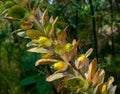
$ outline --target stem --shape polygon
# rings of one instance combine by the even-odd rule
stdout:
[[[110,5],[111,17],[111,26],[112,38],[111,37],[112,45],[112,55],[116,54],[115,53],[114,49],[115,51],[114,47],[115,48],[114,38],[113,27],[113,7],[112,0],[110,0]]]
[[[73,67],[73,69],[79,73],[84,80],[85,78],[84,74],[80,73],[82,72],[78,70],[72,63],[72,62],[71,60],[69,64]]]
[[[92,0],[89,0],[90,7],[91,11],[92,18],[93,30],[94,38],[94,42],[95,54],[97,60],[98,62],[98,47],[97,42],[98,44],[97,39],[96,26],[95,13],[94,8],[92,2]]]

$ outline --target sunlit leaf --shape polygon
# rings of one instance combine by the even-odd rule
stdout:
[[[113,86],[109,91],[109,94],[115,94],[115,93],[117,86]]]
[[[58,17],[56,17],[52,24],[52,27],[53,29],[58,19]]]
[[[56,45],[54,49],[57,54],[61,55],[65,52],[64,47],[63,45]]]
[[[54,33],[55,29],[56,28],[54,28],[56,23],[58,19],[58,17],[56,17],[54,21],[53,19],[54,18],[49,19],[52,20],[53,20],[53,22],[51,20],[52,23],[51,22],[51,27],[49,31],[49,36],[53,38],[55,38],[55,31]]]
[[[102,84],[104,81],[105,76],[105,72],[102,68],[99,72],[99,74],[97,84]]]
[[[30,52],[41,53],[50,53],[52,52],[47,49],[38,47],[33,47],[35,48],[32,48],[26,51]]]
[[[58,36],[57,41],[60,45],[64,45],[66,43],[66,39],[67,35],[65,31],[61,32]]]
[[[44,28],[45,23],[49,22],[48,21],[48,7],[44,12],[42,16],[42,25]]]
[[[105,72],[103,69],[99,69],[95,74],[92,80],[93,84],[93,85],[97,85],[95,84],[99,85],[103,83],[104,82]]]
[[[54,20],[52,15],[49,20],[50,23],[53,23]]]
[[[26,35],[32,39],[32,40],[37,39],[39,39],[40,36],[44,35],[44,33],[40,31],[36,30],[34,30],[30,29],[32,30],[27,30],[26,33]]]
[[[17,35],[21,37],[25,37],[25,31],[20,31],[22,32],[18,32]]]
[[[57,62],[59,61],[55,59],[38,59],[40,60],[36,61],[35,66],[42,65],[44,65]]]
[[[65,75],[62,73],[55,73],[57,74],[53,74],[46,78],[46,81],[50,82],[64,77]]]
[[[39,45],[31,41],[29,42],[28,42],[26,46],[29,47],[33,46],[37,46]]]
[[[40,36],[42,37],[38,37],[40,38],[37,40],[39,44],[39,46],[43,46],[50,47],[52,44],[52,40],[44,36]]]
[[[95,74],[96,70],[96,66],[97,62],[96,58],[94,59],[92,59],[94,60],[90,63],[88,71],[88,80],[91,81]]]
[[[11,17],[9,16],[5,16],[4,19],[15,21],[20,21],[20,19]]]
[[[52,25],[48,23],[48,24],[45,25],[45,29],[47,36],[51,30],[52,26]]]
[[[93,49],[91,48],[85,53],[86,57],[88,57],[93,51]]]
[[[108,90],[114,81],[114,78],[112,76],[110,77],[109,78],[107,82],[107,88]]]

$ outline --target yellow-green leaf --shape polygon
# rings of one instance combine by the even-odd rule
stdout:
[[[26,31],[26,35],[33,40],[35,40],[39,39],[39,37],[44,35],[44,33],[40,31],[36,30],[33,30],[31,29]]]

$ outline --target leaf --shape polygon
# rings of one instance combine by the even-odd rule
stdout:
[[[75,38],[72,42],[73,48],[71,52],[71,57],[76,58],[77,56],[77,48],[79,41],[76,41]]]
[[[103,69],[100,69],[98,79],[97,84],[102,84],[104,82],[105,72]]]
[[[110,77],[109,78],[107,82],[107,88],[108,90],[114,81],[114,78],[112,76]]]
[[[47,77],[46,80],[46,81],[50,82],[64,77],[65,75],[62,73],[55,73],[57,74],[53,74]]]
[[[37,44],[31,41],[29,42],[28,42],[26,46],[28,47],[35,46],[39,46]]]
[[[66,43],[67,33],[66,35],[66,30],[68,27],[67,25],[64,30],[61,32],[59,34],[57,38],[57,42],[61,45],[65,45]]]
[[[32,40],[37,39],[39,39],[39,37],[44,35],[44,33],[37,30],[34,30],[30,29],[32,30],[27,30],[26,33],[26,35],[32,39]]]
[[[35,94],[43,94],[44,91],[44,94],[51,94],[52,88],[50,84],[51,83],[46,82],[46,76],[44,75],[40,75],[37,82],[36,83],[36,87],[35,87],[37,91],[37,93]]]
[[[58,60],[54,59],[38,59],[40,60],[36,61],[35,66],[48,64],[58,62]]]
[[[30,22],[30,19],[29,21],[25,21],[22,23],[21,24],[21,29],[24,30],[29,30],[33,27],[33,23]]]
[[[32,84],[34,84],[34,86],[36,90],[37,94],[43,94],[44,91],[44,94],[51,94],[49,93],[53,90],[52,89],[49,83],[45,81],[46,77],[45,75],[32,75],[34,76],[30,76],[25,78],[21,81],[21,85],[24,86],[28,86]]]
[[[94,86],[95,85],[97,84],[98,86],[102,84],[104,82],[105,72],[103,69],[99,69],[95,74],[92,80]]]
[[[86,57],[88,57],[93,51],[93,49],[91,48],[85,53]]]
[[[21,19],[10,17],[12,16],[5,16],[4,19],[15,21],[20,21]]]
[[[77,87],[75,86],[79,85],[79,88],[84,86],[84,83],[82,79],[78,77],[73,77],[69,79],[66,81],[66,83],[67,85],[73,87]]]
[[[56,17],[52,24],[52,27],[53,29],[58,19],[58,17]]]
[[[37,75],[32,75],[34,76],[30,76],[25,78],[21,81],[21,86],[26,86],[32,84],[36,82],[39,76]]]
[[[22,71],[26,74],[27,74],[27,72],[32,70],[34,67],[35,63],[40,57],[40,55],[35,53],[30,53],[25,50],[26,51],[21,51],[20,54],[21,56],[18,57],[20,61]]]
[[[88,79],[91,83],[91,81],[95,74],[96,70],[96,63],[97,65],[96,61],[97,62],[96,58],[94,59],[92,59],[94,60],[90,63],[88,71]]]
[[[48,21],[48,7],[44,12],[42,16],[42,25],[44,28],[45,23],[49,22]]]
[[[66,43],[66,39],[67,35],[65,31],[61,32],[58,36],[57,41],[60,45],[64,45]]]
[[[109,92],[109,94],[115,94],[115,93],[117,86],[113,86]]]
[[[52,15],[49,20],[50,23],[53,23],[54,20]]]
[[[76,91],[77,89],[77,92],[87,89],[88,87],[87,81],[84,80],[80,77],[71,77],[73,78],[69,78],[68,81],[67,79],[65,83],[67,87],[68,88],[69,88]]]
[[[51,30],[52,26],[52,25],[48,23],[48,24],[45,25],[45,29],[47,36]]]
[[[25,31],[21,31],[23,32],[18,32],[17,35],[21,37],[25,37]]]
[[[54,50],[57,54],[61,55],[65,52],[64,47],[63,45],[56,45],[54,49]]]
[[[47,49],[43,48],[36,47],[32,48],[26,51],[30,52],[41,53],[51,53],[51,51]]]

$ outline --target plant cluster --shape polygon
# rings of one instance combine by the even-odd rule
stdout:
[[[18,35],[23,37],[30,38],[31,40],[27,45],[27,47],[30,47],[29,52],[33,52],[38,53],[41,55],[41,59],[38,60],[35,64],[36,67],[44,65],[49,65],[51,70],[51,74],[46,78],[46,81],[51,82],[55,80],[59,80],[55,84],[59,83],[57,87],[58,92],[62,92],[62,89],[66,89],[68,94],[115,94],[116,87],[111,84],[114,82],[114,78],[111,76],[108,80],[107,82],[104,82],[105,73],[104,69],[97,69],[97,62],[96,58],[91,61],[87,58],[89,57],[93,50],[91,47],[85,54],[79,55],[77,48],[80,41],[74,40],[70,43],[66,41],[67,35],[66,30],[70,27],[66,26],[62,31],[61,29],[57,27],[57,22],[58,18],[57,16],[54,20],[53,16],[49,17],[48,14],[48,8],[45,10],[43,14],[42,13],[39,8],[33,8],[30,12],[23,7],[18,5],[15,5],[8,10],[8,14],[3,18],[10,20],[19,21],[20,27],[21,28],[13,32],[16,33],[16,31]]]

